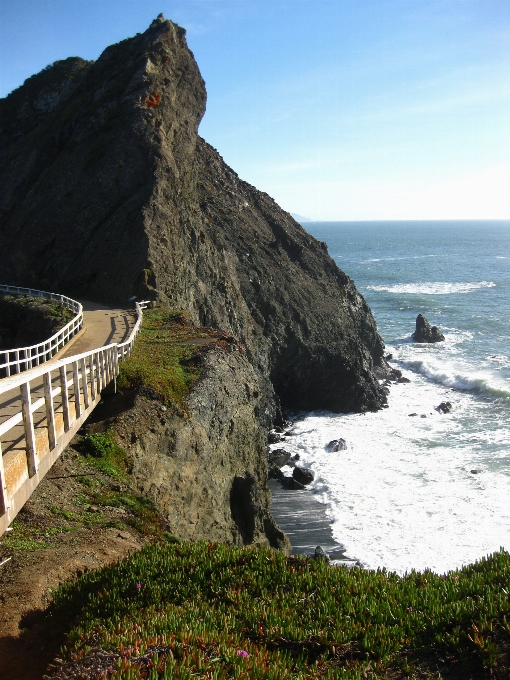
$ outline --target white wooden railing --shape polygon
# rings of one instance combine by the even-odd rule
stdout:
[[[28,370],[49,360],[63,348],[67,342],[83,328],[83,309],[80,303],[66,296],[32,289],[5,285],[0,285],[0,292],[17,295],[29,295],[35,297],[53,299],[76,314],[72,320],[50,338],[36,345],[9,350],[0,351],[0,378],[5,377]]]
[[[101,391],[115,380],[119,370],[119,363],[130,355],[141,326],[143,314],[142,310],[147,303],[135,303],[137,320],[126,342],[105,346],[63,359],[57,359],[23,373],[0,379],[0,537],[3,533],[100,400]]]

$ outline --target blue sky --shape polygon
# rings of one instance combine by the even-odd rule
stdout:
[[[274,197],[287,210],[317,220],[407,219],[510,219],[510,1],[501,0],[0,0],[0,97],[7,94],[34,73],[55,60],[75,55],[94,60],[107,45],[144,30],[159,12],[183,26],[206,83],[208,94],[207,112],[199,130],[241,177]]]

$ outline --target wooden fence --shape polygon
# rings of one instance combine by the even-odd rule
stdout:
[[[130,355],[141,326],[144,303],[135,303],[137,319],[128,339],[124,342],[105,346],[63,359],[58,359],[24,372],[0,380],[0,537],[98,403],[103,389],[115,380],[119,369],[119,363]]]

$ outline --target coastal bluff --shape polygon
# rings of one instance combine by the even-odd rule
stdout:
[[[206,105],[206,87],[185,39],[185,30],[159,16],[145,32],[107,48],[95,63],[74,56],[45,68],[0,102],[0,249],[0,281],[14,285],[30,286],[84,298],[117,303],[136,296],[168,308],[186,310],[195,325],[218,328],[236,338],[242,353],[212,363],[208,373],[216,376],[207,388],[207,374],[189,396],[190,414],[176,425],[149,426],[133,436],[134,476],[167,517],[175,510],[176,533],[184,537],[206,536],[210,513],[200,511],[201,496],[212,499],[217,539],[248,544],[264,534],[271,545],[282,541],[270,517],[263,446],[267,429],[281,420],[281,407],[298,410],[325,409],[337,412],[377,410],[387,399],[379,380],[387,370],[383,345],[370,310],[353,283],[330,258],[325,245],[312,237],[267,195],[243,181],[197,133]],[[201,493],[186,492],[198,510],[188,515],[177,507],[181,484],[170,459],[175,456],[189,461],[189,452],[200,449],[205,468],[221,470],[221,474],[188,476],[189,484],[203,484]],[[218,447],[213,436],[228,410]],[[208,391],[207,399],[200,401],[200,390]],[[239,436],[245,423],[249,435]],[[236,396],[227,408],[228,393]],[[153,472],[157,457],[161,471]]]

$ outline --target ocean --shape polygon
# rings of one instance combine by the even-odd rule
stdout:
[[[440,574],[460,567],[502,547],[510,548],[510,221],[427,222],[316,222],[303,225],[310,234],[327,243],[330,255],[352,279],[369,304],[393,366],[411,381],[390,386],[389,407],[376,413],[339,415],[326,412],[292,414],[294,436],[286,438],[285,449],[300,456],[301,463],[315,472],[311,496],[325,506],[335,540],[343,546],[346,556],[368,568],[384,568],[401,573],[428,568]],[[442,331],[446,341],[433,345],[415,344],[411,339],[419,312]],[[347,450],[329,454],[324,448],[330,440],[342,437],[347,443]],[[452,411],[447,415],[434,410],[442,402],[452,402]]]

